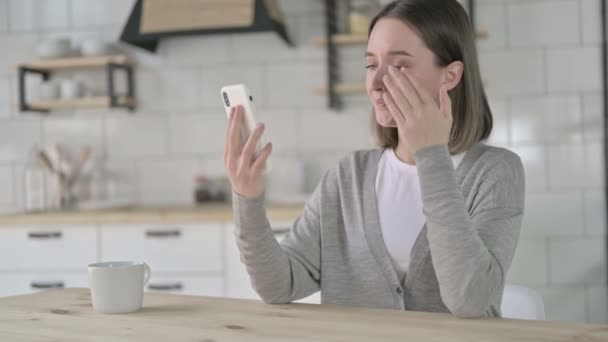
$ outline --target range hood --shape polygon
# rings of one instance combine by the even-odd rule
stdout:
[[[131,45],[150,51],[155,52],[160,39],[167,37],[210,34],[254,32],[275,31],[289,46],[293,46],[286,29],[283,16],[278,4],[277,0],[137,0],[123,29],[120,40]]]

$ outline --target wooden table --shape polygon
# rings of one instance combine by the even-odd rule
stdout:
[[[23,296],[0,298],[0,341],[105,341],[167,341],[171,342],[184,341],[361,341],[509,341],[608,341],[608,326],[553,322],[522,321],[502,319],[459,319],[447,314],[439,314],[304,304],[268,305],[259,301],[146,293],[142,310],[136,313],[120,315],[105,315],[95,313],[92,308],[88,289],[65,289]]]

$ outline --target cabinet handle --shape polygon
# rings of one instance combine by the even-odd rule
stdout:
[[[148,285],[148,289],[153,290],[165,291],[174,290],[180,290],[184,289],[182,283],[178,282],[177,283],[171,284],[152,284]]]
[[[28,238],[33,239],[61,239],[62,237],[62,233],[61,231],[58,231],[54,232],[28,232]]]
[[[64,282],[61,281],[57,282],[31,282],[29,286],[33,289],[45,289],[60,288],[64,288]]]
[[[170,229],[168,230],[149,230],[145,232],[146,237],[161,238],[177,237],[181,236],[181,231],[178,229]]]

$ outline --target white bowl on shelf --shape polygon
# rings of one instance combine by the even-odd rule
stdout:
[[[84,56],[101,56],[109,54],[109,45],[105,42],[101,40],[95,39],[87,39],[82,42],[80,46],[80,53]]]
[[[38,90],[38,97],[40,100],[44,100],[57,99],[60,97],[60,86],[57,82],[50,80],[52,81],[46,81],[41,83]]]
[[[71,46],[71,41],[67,38],[50,38],[45,40],[38,44],[36,51],[39,58],[59,58],[69,56],[72,51]]]

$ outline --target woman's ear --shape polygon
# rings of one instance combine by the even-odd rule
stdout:
[[[460,61],[454,61],[444,68],[444,78],[442,84],[446,86],[448,91],[454,89],[459,83],[462,77],[464,70],[464,64]]]

